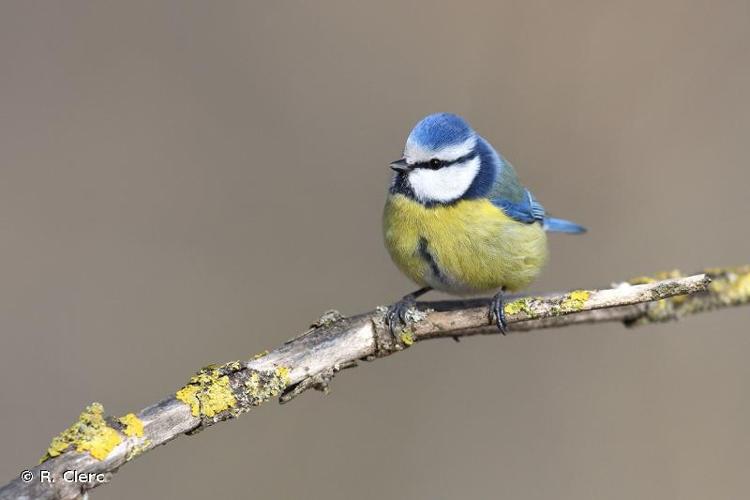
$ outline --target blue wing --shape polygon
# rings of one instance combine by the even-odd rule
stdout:
[[[544,208],[535,198],[532,193],[521,185],[511,164],[500,155],[484,140],[480,138],[480,154],[484,155],[483,161],[494,162],[497,167],[497,176],[489,194],[489,198],[493,204],[499,207],[510,217],[519,222],[528,224],[540,222],[546,231],[578,234],[586,232],[585,227],[570,221],[549,217]]]
[[[578,224],[567,220],[554,218],[547,216],[544,208],[534,197],[528,189],[524,189],[525,193],[525,198],[520,202],[513,202],[506,199],[498,198],[491,198],[492,203],[499,207],[510,217],[519,222],[530,224],[536,222],[541,222],[545,231],[578,234],[586,232],[586,228]]]
[[[530,191],[524,188],[525,196],[520,202],[514,202],[507,199],[499,198],[491,198],[492,203],[499,207],[510,217],[520,222],[526,223],[543,222],[546,214],[544,207],[534,198]]]

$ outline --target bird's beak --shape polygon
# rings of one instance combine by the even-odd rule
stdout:
[[[390,164],[391,169],[397,172],[403,172],[403,173],[411,171],[413,169],[408,164],[405,158],[400,159],[395,161]]]

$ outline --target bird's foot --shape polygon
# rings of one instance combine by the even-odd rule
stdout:
[[[416,299],[432,289],[429,287],[425,287],[405,296],[400,300],[389,307],[385,315],[385,321],[391,334],[398,343],[403,342],[402,335],[410,322],[409,312],[416,309]]]
[[[500,291],[491,299],[490,306],[490,320],[495,323],[502,334],[505,335],[508,333],[507,325],[504,308],[504,291]]]
[[[400,335],[407,326],[409,322],[408,319],[408,311],[415,307],[416,301],[415,297],[412,295],[407,295],[400,300],[389,307],[386,313],[385,320],[393,337],[398,341],[400,341]]]

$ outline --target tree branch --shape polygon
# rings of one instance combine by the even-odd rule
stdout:
[[[88,407],[73,425],[54,438],[40,464],[0,489],[0,500],[21,498],[72,499],[83,498],[90,489],[107,482],[118,468],[144,452],[184,434],[192,434],[218,422],[233,418],[274,397],[285,403],[310,388],[327,391],[329,382],[339,370],[355,366],[359,360],[371,360],[401,351],[418,341],[442,337],[458,338],[471,335],[499,333],[488,317],[488,299],[420,303],[408,313],[409,324],[395,340],[384,324],[385,307],[353,317],[344,317],[334,310],[324,314],[309,330],[272,351],[263,353],[248,361],[239,361],[204,367],[182,388],[173,395],[134,414],[129,414],[117,419],[105,416],[102,406],[96,402]],[[634,280],[601,290],[579,290],[540,297],[521,297],[510,300],[504,305],[510,333],[583,323],[618,321],[630,326],[674,320],[690,314],[750,303],[750,266],[736,268],[710,269],[701,274],[684,277],[676,271]]]

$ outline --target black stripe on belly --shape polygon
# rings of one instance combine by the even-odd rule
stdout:
[[[428,242],[426,238],[420,236],[418,247],[418,252],[420,256],[428,265],[435,278],[442,283],[447,283],[447,278],[443,274],[435,261],[433,257],[429,252],[428,247]]]

